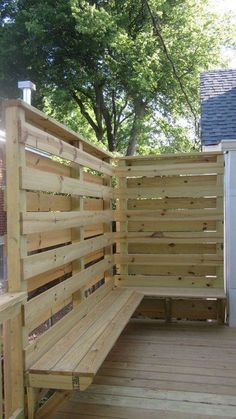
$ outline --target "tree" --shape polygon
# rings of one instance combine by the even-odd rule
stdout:
[[[152,138],[153,130],[161,119],[176,121],[181,116],[197,120],[198,116],[198,80],[200,71],[218,63],[220,43],[224,34],[224,25],[217,25],[216,18],[208,12],[205,0],[68,0],[37,0],[0,0],[1,12],[1,20],[0,87],[3,93],[11,96],[16,93],[12,90],[17,80],[31,78],[37,85],[36,105],[75,125],[71,112],[79,122],[83,121],[83,131],[88,132],[90,137],[108,146],[110,151],[118,151],[133,154],[138,143],[143,143],[143,139]]]

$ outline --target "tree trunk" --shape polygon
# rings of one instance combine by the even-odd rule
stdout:
[[[144,116],[145,116],[146,104],[140,99],[135,102],[134,109],[134,118],[131,130],[130,138],[129,143],[127,149],[126,156],[130,156],[135,154],[137,144]]]
[[[114,129],[112,123],[112,116],[107,107],[106,106],[104,99],[103,93],[102,91],[101,100],[101,108],[103,117],[105,124],[107,136],[108,144],[108,148],[110,152],[116,151],[115,150],[115,142]]]

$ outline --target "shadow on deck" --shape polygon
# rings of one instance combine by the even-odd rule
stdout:
[[[83,393],[73,392],[59,407],[50,419],[95,419],[114,418],[130,419],[179,418],[183,419],[236,417],[236,329],[208,324],[195,324],[189,325],[171,324],[161,324],[154,321],[138,321],[134,320],[128,325],[109,354],[99,371],[92,386]]]

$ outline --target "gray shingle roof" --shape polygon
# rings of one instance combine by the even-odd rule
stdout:
[[[206,145],[217,144],[222,140],[231,139],[229,140],[236,139],[236,70],[223,70],[211,71],[202,73],[200,78],[201,108],[201,133],[202,143]]]

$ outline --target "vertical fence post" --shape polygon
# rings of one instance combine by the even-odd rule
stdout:
[[[10,106],[6,108],[6,156],[7,178],[7,238],[8,286],[8,291],[13,292],[22,291],[25,286],[22,281],[21,258],[25,252],[25,245],[21,239],[20,222],[20,215],[24,208],[25,197],[20,189],[20,174],[24,162],[25,152],[24,145],[20,143],[20,124],[24,122],[24,111],[17,106]],[[17,409],[24,410],[24,366],[23,355],[22,326],[22,314],[20,313],[13,319],[8,320],[4,325],[4,378],[5,400],[5,414],[8,419]]]
[[[222,148],[225,153],[225,274],[228,302],[229,324],[231,326],[236,326],[236,259],[235,255],[236,249],[236,140],[232,140],[230,141],[222,141]]]

